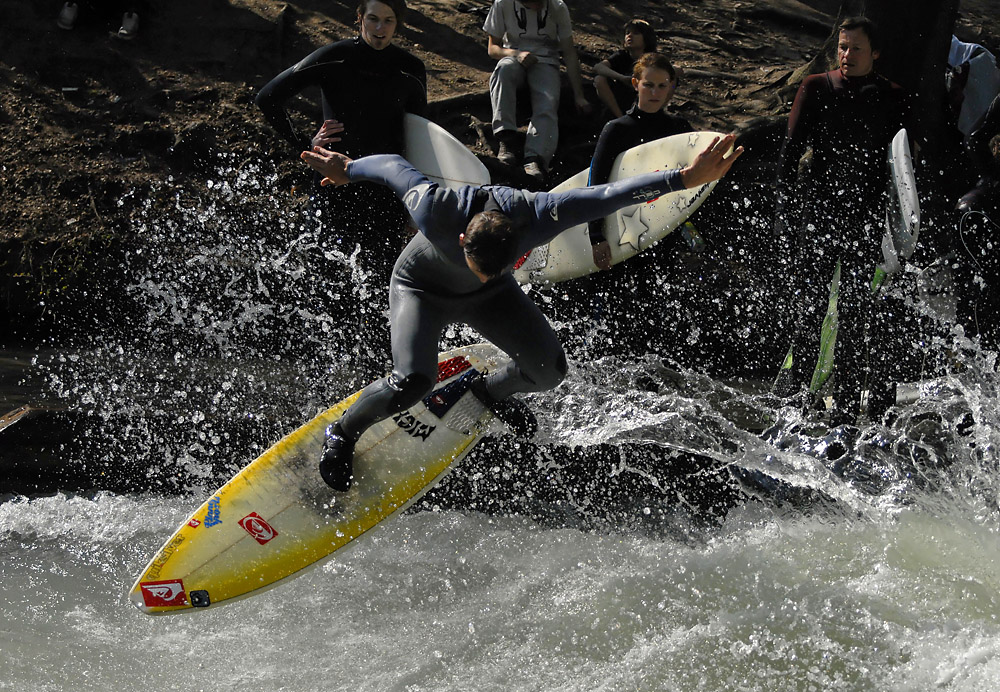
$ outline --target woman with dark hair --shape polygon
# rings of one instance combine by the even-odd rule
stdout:
[[[657,40],[655,32],[647,21],[640,19],[633,19],[625,24],[622,48],[594,67],[595,76],[594,83],[598,96],[615,118],[621,117],[629,108],[635,100],[635,92],[632,86],[633,68],[636,61],[645,53],[655,52],[657,48]]]

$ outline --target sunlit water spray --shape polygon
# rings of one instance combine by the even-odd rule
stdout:
[[[343,248],[302,205],[274,192],[275,178],[234,167],[221,170],[205,191],[161,190],[177,201],[169,218],[139,212],[133,222],[140,240],[122,268],[120,317],[83,348],[39,357],[38,370],[53,396],[83,411],[80,445],[66,451],[68,462],[130,479],[127,493],[92,492],[8,500],[0,505],[0,612],[4,618],[0,689],[353,690],[984,690],[999,683],[997,413],[1000,393],[992,355],[955,333],[940,344],[962,367],[925,385],[922,397],[886,425],[871,425],[844,441],[816,431],[798,411],[778,407],[761,382],[723,381],[673,363],[668,354],[607,355],[614,336],[587,312],[563,310],[559,292],[538,295],[570,349],[571,375],[558,390],[527,397],[543,425],[533,444],[490,443],[426,503],[356,544],[326,566],[258,597],[187,617],[146,618],[128,605],[125,592],[150,556],[195,504],[275,440],[370,379],[375,362],[388,366],[385,344],[364,347],[357,336],[371,323],[384,321],[384,291],[351,248]],[[740,494],[704,525],[692,522],[702,507],[681,489],[723,487]],[[714,338],[709,324],[682,335],[694,347]],[[448,332],[445,347],[478,339],[458,326]],[[685,302],[666,295],[658,309],[684,309]],[[672,473],[686,464],[692,472],[682,487]],[[763,439],[757,431],[777,425],[779,436]],[[497,497],[514,486],[519,502]]]

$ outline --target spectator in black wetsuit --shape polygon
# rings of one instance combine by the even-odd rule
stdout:
[[[590,167],[589,185],[598,185],[608,182],[617,156],[632,147],[669,136],[694,130],[688,121],[677,115],[668,114],[665,110],[673,95],[678,80],[675,69],[666,57],[657,53],[645,53],[633,66],[631,84],[636,101],[627,114],[607,123],[601,132]],[[611,253],[602,218],[590,222],[589,229],[595,264],[602,270],[611,268]]]
[[[792,289],[791,304],[795,320],[792,376],[775,390],[783,395],[809,386],[827,305],[831,280],[838,260],[841,267],[833,420],[838,423],[853,419],[859,411],[862,389],[870,389],[868,412],[872,418],[882,413],[893,401],[890,387],[876,379],[875,370],[868,367],[865,350],[875,360],[885,355],[875,343],[864,344],[879,328],[870,286],[874,270],[881,259],[880,242],[883,235],[888,146],[904,122],[905,100],[902,88],[874,72],[874,62],[879,56],[879,41],[873,23],[865,18],[850,18],[841,23],[837,50],[839,69],[808,77],[801,84],[791,111],[779,169],[776,229],[788,252],[789,264],[786,275]],[[813,152],[808,172],[799,178],[800,161],[808,148]]]
[[[594,66],[594,85],[599,98],[611,113],[613,118],[620,118],[634,103],[637,93],[632,83],[634,63],[645,53],[657,52],[657,40],[655,32],[647,21],[640,19],[631,19],[624,27],[623,47],[604,60]]]
[[[396,30],[402,26],[406,7],[405,0],[362,0],[358,7],[359,36],[325,45],[272,79],[258,94],[256,102],[268,121],[291,146],[290,152],[298,153],[316,146],[326,147],[335,142],[339,150],[355,158],[378,153],[404,153],[404,113],[424,114],[426,107],[426,72],[422,61],[392,43]],[[345,245],[344,250],[349,255],[359,243],[367,263],[386,277],[399,247],[387,244],[387,238],[399,238],[407,217],[402,205],[381,185],[363,184],[321,191],[317,188],[313,196],[313,206],[325,228],[336,232]],[[312,137],[300,133],[284,108],[289,99],[312,86],[320,89],[324,122]]]

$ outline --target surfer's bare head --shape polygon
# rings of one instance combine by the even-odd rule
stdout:
[[[406,8],[406,0],[361,0],[358,7],[357,13],[361,37],[368,45],[377,50],[382,50],[390,45],[397,30],[403,27]]]
[[[874,22],[865,17],[851,17],[846,19],[840,24],[837,51],[838,66],[845,77],[861,77],[870,74],[874,68],[874,61],[878,59],[880,52],[880,41],[877,28]]]
[[[664,55],[657,53],[647,53],[634,63],[632,85],[637,93],[637,102],[641,111],[651,113],[664,109],[670,102],[677,84],[677,74],[675,69]]]
[[[467,265],[483,283],[498,276],[517,259],[517,238],[511,219],[499,211],[490,210],[476,214],[470,221],[465,231],[459,238],[460,244],[463,248]]]

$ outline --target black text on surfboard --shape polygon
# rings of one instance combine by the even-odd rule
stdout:
[[[394,415],[393,418],[399,427],[403,429],[413,437],[425,440],[434,432],[437,426],[432,426],[422,422],[408,412],[402,412]]]

